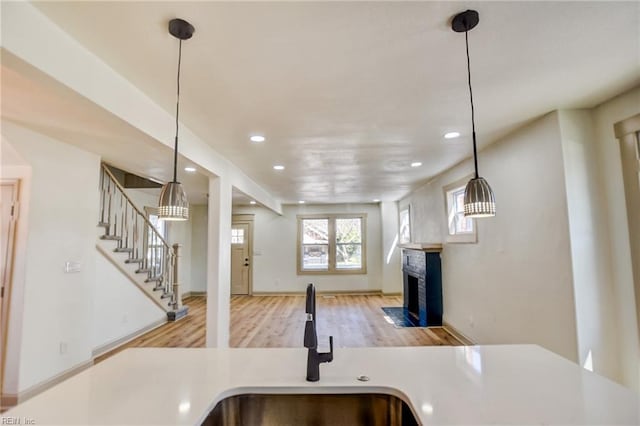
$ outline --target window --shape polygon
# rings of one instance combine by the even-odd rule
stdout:
[[[444,187],[445,197],[445,201],[448,233],[447,242],[454,243],[474,243],[477,241],[476,236],[476,232],[474,220],[464,216],[464,195],[467,178]]]
[[[298,274],[333,274],[366,273],[366,253],[365,242],[366,214],[356,215],[324,215],[298,216]]]
[[[151,225],[145,229],[145,235],[146,244],[143,250],[146,251],[146,255],[148,263],[148,267],[152,270],[152,276],[160,275],[164,269],[164,242],[157,236],[159,234],[163,239],[167,240],[167,225],[165,221],[159,219],[157,207],[149,207],[147,206],[143,208]],[[157,234],[151,231],[150,227],[154,228],[159,233]]]
[[[232,228],[231,233],[232,233],[231,238],[231,244],[244,244],[244,229],[240,228]]]
[[[399,215],[400,217],[400,223],[399,240],[400,244],[406,244],[411,242],[410,219],[410,206],[407,206],[405,209],[401,210]]]

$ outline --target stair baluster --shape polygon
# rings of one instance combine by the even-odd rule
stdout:
[[[168,303],[163,302],[162,305],[169,314],[170,319],[182,316],[186,311],[177,315],[182,305],[176,301],[180,298],[174,291],[179,291],[177,282],[176,265],[177,258],[172,247],[168,244],[142,211],[138,209],[127,195],[124,189],[117,181],[106,165],[102,164],[99,187],[100,191],[100,206],[99,225],[105,229],[105,234],[101,239],[118,241],[116,252],[126,252],[128,256],[124,263],[137,263],[136,273],[146,273],[146,281],[153,291],[161,291],[160,299],[169,299]]]

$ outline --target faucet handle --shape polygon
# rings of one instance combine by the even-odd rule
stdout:
[[[327,362],[332,362],[333,358],[333,336],[329,336],[329,338],[330,352],[326,355],[328,355],[328,359]]]

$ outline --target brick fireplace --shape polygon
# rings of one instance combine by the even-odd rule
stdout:
[[[431,326],[441,326],[443,311],[441,276],[440,250],[411,249],[405,248],[402,251],[402,259],[404,306],[410,316],[422,327]]]

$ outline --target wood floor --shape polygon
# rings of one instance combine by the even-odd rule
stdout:
[[[318,295],[317,300],[317,329],[319,342],[322,349],[327,348],[329,335],[333,335],[335,347],[408,346],[457,345],[463,344],[442,328],[397,328],[386,320],[381,307],[386,306],[402,306],[402,299],[398,296],[366,295],[344,295],[328,296]],[[230,347],[302,347],[303,334],[306,317],[303,296],[232,296],[231,301],[231,318]],[[128,347],[205,347],[205,337],[206,297],[192,297],[185,299],[184,304],[189,306],[189,313],[186,318],[174,323],[168,323],[133,340],[125,345],[95,359],[95,363],[99,362]]]

